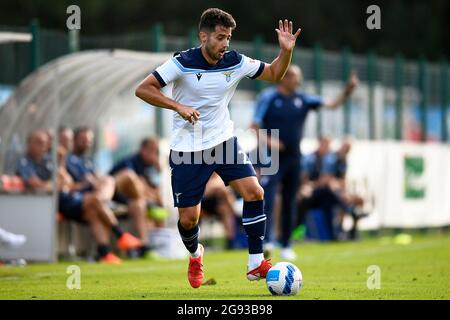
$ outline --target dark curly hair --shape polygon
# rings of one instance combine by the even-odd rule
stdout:
[[[236,27],[236,23],[232,15],[220,9],[216,8],[209,8],[202,13],[200,20],[199,27],[199,31],[214,32],[217,25],[221,26],[234,29]]]

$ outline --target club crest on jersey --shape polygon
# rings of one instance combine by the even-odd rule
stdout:
[[[226,77],[226,81],[229,82],[230,82],[232,73],[236,72],[234,71],[228,71],[226,72],[222,72],[222,75],[223,73]]]
[[[302,100],[301,99],[297,97],[296,99],[295,97],[294,104],[296,108],[301,108],[303,104]]]
[[[199,82],[202,76],[202,73],[196,73],[196,76],[198,80]]]

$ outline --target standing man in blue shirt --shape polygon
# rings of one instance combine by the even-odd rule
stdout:
[[[304,124],[309,111],[321,108],[334,109],[340,105],[348,99],[358,83],[358,79],[355,73],[352,74],[345,88],[337,97],[330,99],[325,99],[319,96],[312,95],[297,91],[303,80],[301,69],[295,65],[290,65],[282,81],[275,87],[268,88],[260,94],[253,121],[252,128],[257,129],[267,129],[266,141],[268,146],[277,149],[279,153],[279,171],[274,175],[261,176],[261,184],[264,189],[265,205],[265,211],[268,221],[267,225],[271,226],[272,214],[278,185],[281,184],[282,206],[282,214],[281,243],[282,247],[281,258],[288,260],[295,260],[296,256],[290,245],[290,239],[296,207],[295,197],[300,183],[300,144],[303,134]],[[273,239],[270,226],[266,231],[267,250],[271,249]],[[279,129],[279,139],[271,138],[271,129]]]

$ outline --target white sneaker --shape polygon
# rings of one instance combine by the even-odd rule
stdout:
[[[296,254],[292,249],[293,248],[283,248],[281,251],[280,256],[281,254],[281,259],[291,261],[293,261],[297,259],[297,255]]]
[[[17,248],[22,246],[26,241],[26,236],[24,235],[20,235],[12,233],[0,228],[0,245],[13,248]]]

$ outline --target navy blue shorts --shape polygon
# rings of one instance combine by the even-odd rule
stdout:
[[[83,193],[79,192],[60,192],[58,201],[59,211],[65,218],[73,220],[80,222],[84,222],[83,215],[83,203],[84,197]]]
[[[195,152],[180,152],[171,150],[169,160],[171,171],[171,177],[174,206],[183,208],[194,206],[200,203],[204,193],[206,185],[213,172],[216,172],[227,186],[231,181],[251,176],[257,176],[254,169],[246,154],[239,145],[236,137],[234,137],[212,148],[206,150]]]

